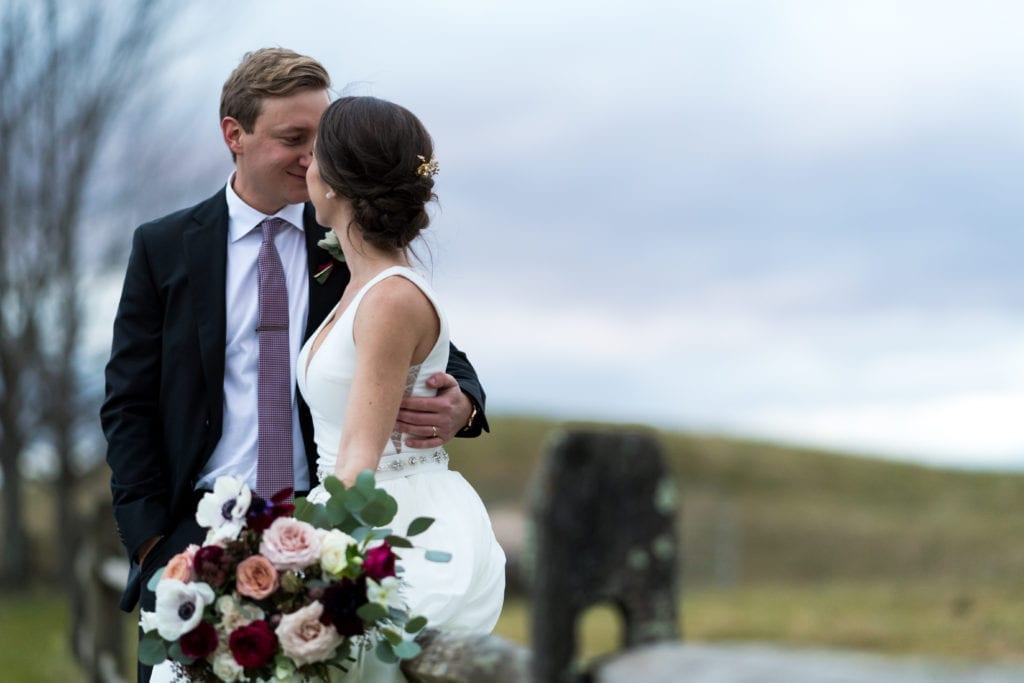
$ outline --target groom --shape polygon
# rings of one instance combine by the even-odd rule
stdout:
[[[247,54],[223,86],[220,115],[223,136],[236,165],[225,187],[203,202],[137,228],[115,322],[101,420],[107,440],[114,510],[119,535],[131,559],[131,570],[120,608],[130,612],[138,602],[151,611],[154,597],[145,587],[154,570],[190,543],[201,543],[203,537],[194,519],[196,500],[222,474],[240,475],[256,485],[259,445],[256,440],[266,409],[257,407],[260,345],[258,335],[260,299],[270,297],[257,283],[268,243],[280,259],[287,300],[289,351],[278,371],[287,373],[291,396],[290,415],[276,415],[280,425],[291,422],[293,488],[302,493],[315,484],[316,454],[309,411],[294,389],[298,348],[336,304],[350,276],[345,266],[316,245],[326,232],[315,221],[304,181],[320,116],[329,104],[329,75],[317,61],[285,49],[265,49]],[[447,374],[439,373],[429,380],[439,393],[435,398],[405,399],[395,429],[413,436],[407,443],[413,447],[437,447],[456,436],[476,436],[486,427],[483,390],[466,356],[453,347]],[[274,237],[264,238],[259,227],[266,218],[282,218],[286,226]]]

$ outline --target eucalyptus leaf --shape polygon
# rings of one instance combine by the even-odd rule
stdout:
[[[412,548],[413,545],[410,541],[403,537],[394,535],[387,535],[384,540],[393,548]]]
[[[378,603],[367,602],[356,610],[356,614],[365,621],[375,622],[383,620],[387,618],[387,612],[385,608]]]
[[[173,641],[168,648],[168,656],[176,662],[187,665],[194,663],[195,659],[185,655],[181,649],[180,641]]]
[[[372,529],[365,526],[359,526],[351,531],[347,532],[358,543],[362,543],[366,538],[372,534]]]
[[[138,649],[138,659],[143,665],[154,666],[166,660],[167,658],[167,650],[165,644],[155,630],[145,634],[139,642]]]
[[[344,500],[344,508],[353,514],[360,515],[366,505],[368,500],[364,493],[358,489],[352,488],[347,491]]]
[[[148,591],[155,593],[156,591],[157,585],[162,577],[166,566],[157,569],[151,577],[147,584]]]
[[[419,655],[421,651],[421,647],[414,641],[402,641],[401,643],[394,647],[394,654],[401,659],[412,659]]]
[[[330,494],[330,497],[326,503],[326,506],[331,509],[345,510],[345,501],[348,491],[347,489],[342,489]]]
[[[315,504],[302,497],[295,499],[294,504],[295,506],[293,514],[294,518],[303,521],[309,522],[310,517],[313,513],[315,506]]]
[[[382,631],[384,636],[392,646],[396,648],[403,642],[402,634],[389,629],[386,629]],[[397,655],[397,649],[396,652]]]
[[[337,500],[332,498],[325,507],[326,513],[326,517],[331,528],[343,528],[350,520],[355,521],[352,516]]]
[[[301,516],[298,514],[299,510],[297,505],[295,517],[317,528],[328,528],[332,525],[331,520],[331,516],[326,506],[314,503],[310,503],[307,501]]]
[[[397,501],[385,491],[382,489],[377,489],[369,499],[366,505],[360,515],[364,522],[371,526],[382,527],[390,523],[394,518],[397,513]]]
[[[348,515],[342,522],[332,525],[336,528],[345,533],[351,535],[353,531],[361,526],[359,520],[352,515]]]
[[[337,495],[346,491],[347,490],[345,484],[335,476],[331,475],[324,480],[324,485],[328,492],[333,496]]]
[[[452,557],[452,554],[447,552],[434,550],[427,550],[424,556],[426,560],[439,563],[445,563],[450,561]]]
[[[365,523],[371,526],[380,527],[389,523],[394,518],[394,512],[388,506],[385,500],[375,499],[366,504],[359,514]]]
[[[364,469],[357,476],[355,487],[369,497],[374,491],[376,489],[374,473],[371,469]]]
[[[385,639],[378,642],[375,652],[379,660],[385,663],[396,663],[400,660],[395,656],[394,650],[390,643]]]
[[[410,619],[405,626],[406,633],[416,633],[426,626],[428,621],[426,617],[421,616],[417,616]]]
[[[434,518],[426,517],[418,517],[413,520],[409,524],[406,536],[410,537],[415,536],[427,530],[434,522]]]

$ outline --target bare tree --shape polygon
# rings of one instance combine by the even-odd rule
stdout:
[[[78,362],[81,356],[83,250],[98,232],[86,224],[87,196],[100,147],[126,101],[137,93],[141,77],[151,66],[158,35],[174,5],[168,0],[87,0],[71,3],[6,0],[0,9],[0,53],[4,57],[0,73],[0,460],[4,491],[4,539],[0,565],[0,579],[21,582],[29,575],[30,561],[21,513],[23,504],[19,472],[25,450],[40,438],[48,438],[57,459],[55,495],[58,557],[73,551],[79,534],[74,505],[76,435],[84,420],[95,420],[92,411],[82,411]]]

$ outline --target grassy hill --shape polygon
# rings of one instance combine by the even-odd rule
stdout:
[[[712,436],[657,432],[665,457],[675,474],[680,494],[679,525],[683,555],[682,630],[687,639],[709,641],[751,640],[979,660],[1024,661],[1024,496],[1024,474],[986,473],[930,468],[865,457]],[[563,425],[544,419],[505,417],[493,419],[491,435],[450,445],[454,466],[474,483],[491,508],[520,506],[549,434]],[[581,631],[584,652],[611,652],[622,637],[614,612],[597,610]],[[514,640],[528,642],[528,603],[514,600],[507,605],[497,632]]]
[[[681,499],[680,520],[684,559],[684,575],[688,583],[726,585],[749,582],[822,581],[840,579],[939,579],[968,582],[1019,581],[1024,571],[1024,474],[946,470],[869,458],[718,437],[657,432],[666,457],[677,478]],[[473,440],[458,440],[449,447],[455,466],[473,483],[490,506],[520,506],[549,434],[561,424],[536,418],[497,417],[492,421],[492,434]]]

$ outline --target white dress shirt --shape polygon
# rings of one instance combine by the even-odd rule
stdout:
[[[278,217],[292,226],[281,231],[274,240],[286,275],[289,309],[290,375],[295,488],[302,491],[310,489],[310,479],[296,403],[296,365],[298,353],[302,346],[308,311],[308,264],[302,204],[287,205],[273,216],[267,216],[245,203],[232,188],[233,175],[227,183],[228,227],[225,304],[226,308],[226,331],[223,422],[221,439],[200,474],[196,488],[211,489],[217,477],[224,475],[242,476],[253,490],[256,486],[258,451],[257,446],[258,424],[257,382],[259,345],[256,330],[258,318],[258,253],[263,237],[258,225],[268,217]]]

